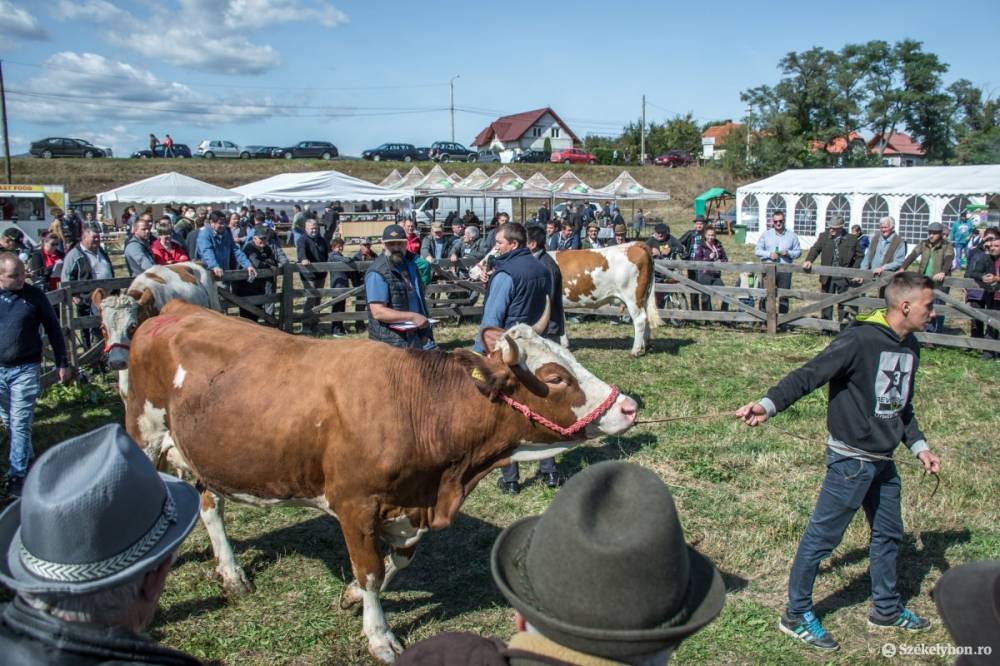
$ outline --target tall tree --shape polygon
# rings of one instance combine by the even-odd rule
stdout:
[[[868,126],[877,136],[886,137],[894,133],[903,121],[904,115],[904,101],[902,83],[899,73],[899,57],[896,49],[883,40],[873,40],[862,46],[860,56],[867,73],[863,84],[868,100],[865,116]],[[879,159],[883,157],[886,143],[883,139],[879,147]]]
[[[904,40],[896,45],[903,81],[903,116],[908,130],[924,149],[928,159],[947,161],[951,154],[951,134],[950,130],[951,102],[942,89],[942,75],[948,71],[948,65],[941,62],[935,54],[922,51],[922,43],[914,40]]]

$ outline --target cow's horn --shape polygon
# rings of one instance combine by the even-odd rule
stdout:
[[[546,302],[544,310],[538,321],[534,324],[531,327],[534,332],[539,335],[543,335],[547,328],[550,317],[550,299],[548,295],[546,295]]]
[[[505,334],[503,338],[505,343],[502,348],[502,361],[509,366],[515,366],[519,363],[520,351],[518,344],[510,335]]]

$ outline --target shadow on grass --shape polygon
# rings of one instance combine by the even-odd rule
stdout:
[[[583,446],[575,448],[562,455],[558,463],[558,467],[563,476],[568,478],[589,466],[607,460],[617,460],[626,459],[634,453],[649,446],[655,446],[657,442],[656,436],[650,433],[638,433],[625,436],[605,437],[603,446]]]
[[[898,589],[904,604],[919,594],[922,582],[933,567],[942,572],[949,570],[950,565],[945,556],[947,549],[956,544],[969,542],[971,535],[968,529],[959,530],[923,532],[921,536],[924,544],[923,551],[918,551],[913,538],[907,535],[901,545],[897,562],[898,580]],[[814,605],[817,613],[829,613],[847,607],[868,602],[871,594],[871,582],[868,572],[856,577],[844,587]],[[828,567],[824,567],[823,572],[852,565],[868,558],[869,552],[867,548],[857,548],[832,559]]]
[[[621,350],[626,351],[631,350],[634,338],[628,337],[590,338],[570,338],[570,351],[582,348],[604,350]],[[654,338],[647,344],[647,354],[662,353],[677,355],[682,348],[689,345],[696,344],[696,340],[689,338]]]

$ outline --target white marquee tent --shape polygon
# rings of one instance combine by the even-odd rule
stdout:
[[[334,201],[350,202],[371,201],[409,201],[412,195],[409,191],[382,187],[368,181],[352,177],[336,171],[318,171],[280,174],[235,188],[234,192],[238,193],[253,203],[264,205],[278,203],[292,204],[297,203],[326,203]]]
[[[107,217],[117,220],[129,205],[147,205],[157,207],[169,204],[207,205],[212,204],[242,204],[246,197],[237,192],[213,185],[176,172],[168,172],[97,194],[97,208]]]
[[[951,223],[969,204],[985,204],[1000,192],[1000,165],[927,167],[788,170],[766,179],[738,188],[736,193],[737,223],[747,225],[747,242],[754,244],[775,210],[785,211],[789,228],[799,236],[804,247],[810,246],[834,216],[842,216],[848,226],[859,224],[865,233],[873,234],[881,217],[888,215],[896,220],[898,233],[910,244],[925,239],[928,224],[933,221]]]

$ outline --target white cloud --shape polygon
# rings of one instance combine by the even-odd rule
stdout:
[[[326,27],[331,28],[350,22],[347,15],[329,3],[321,2],[312,5],[296,0],[230,0],[224,11],[224,24],[233,30],[257,29],[284,22],[306,22],[317,21]]]
[[[136,45],[139,51],[148,57],[161,59],[172,64],[216,73],[231,74],[260,74],[277,66],[281,62],[278,53],[269,45],[255,45],[242,35],[220,33],[204,34],[193,28],[171,28],[156,40],[144,41]]]
[[[114,23],[131,28],[137,27],[139,22],[133,15],[126,11],[105,0],[60,0],[53,9],[53,14],[58,20],[97,23]]]
[[[48,35],[34,16],[26,10],[18,7],[8,0],[0,0],[0,35],[4,35],[33,40],[48,40]]]

